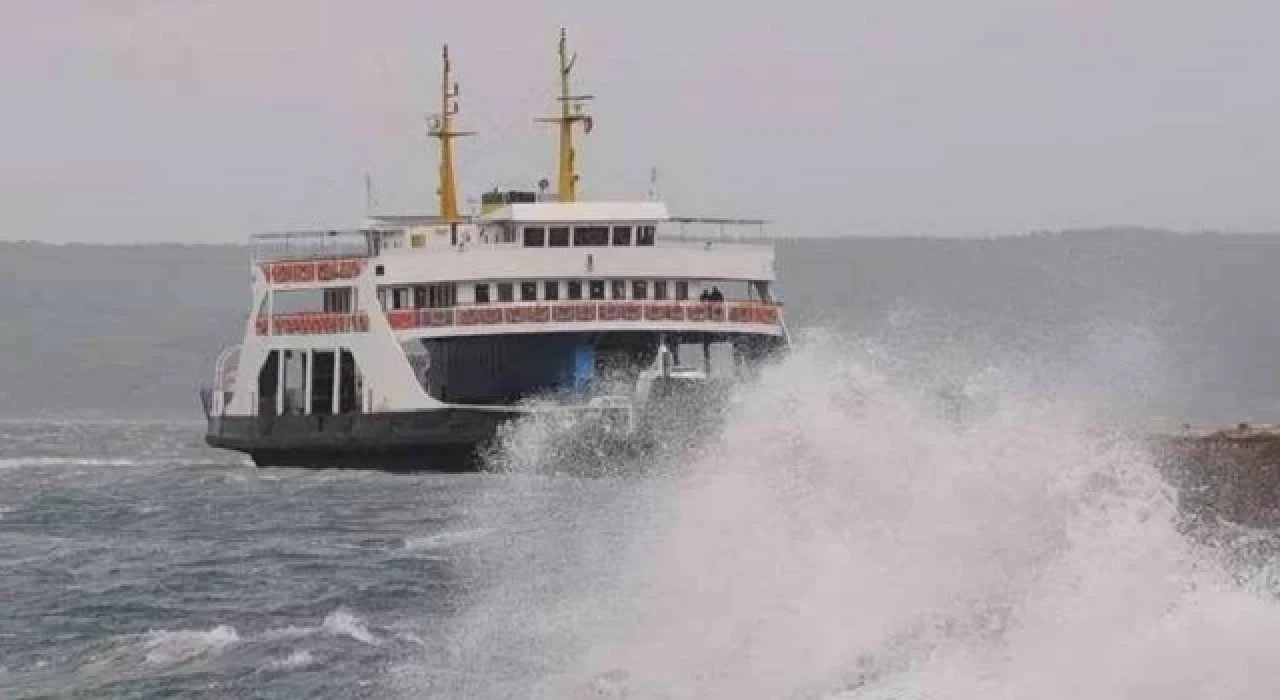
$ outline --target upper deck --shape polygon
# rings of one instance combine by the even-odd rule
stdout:
[[[370,259],[379,284],[388,285],[499,279],[513,276],[533,279],[601,276],[624,277],[675,277],[764,281],[774,280],[772,245],[765,236],[765,222],[756,220],[670,217],[664,204],[651,201],[633,202],[528,202],[508,204],[450,224],[432,216],[372,216],[359,229],[265,234],[251,238],[254,264],[342,259]],[[324,283],[336,277],[316,274],[285,276],[269,275],[269,282],[295,285]]]

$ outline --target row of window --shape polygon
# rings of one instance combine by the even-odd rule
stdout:
[[[629,246],[633,245],[640,246],[654,246],[656,227],[652,225],[633,226],[627,225],[609,226],[593,225],[572,227],[564,226],[543,227],[539,226],[527,226],[523,228],[523,246],[529,247],[580,247]]]
[[[687,300],[689,296],[689,280],[667,280],[621,279],[597,280],[556,280],[488,283],[473,284],[473,300],[477,305],[496,302],[581,300]],[[384,309],[447,308],[456,306],[458,301],[457,283],[444,283],[401,287],[384,287],[379,290],[379,299]],[[351,302],[347,300],[343,307],[348,309]]]
[[[379,290],[379,295],[383,308],[401,309],[414,308],[447,308],[455,306],[457,302],[457,285],[452,283],[439,284],[419,285],[407,287],[383,288]]]
[[[566,282],[551,280],[540,282],[529,281],[525,282],[478,283],[474,287],[474,301],[478,304],[515,301],[518,291],[520,301],[559,301],[563,290],[563,298],[569,300],[603,300],[607,299],[620,300],[626,299],[637,300],[687,300],[689,296],[689,283],[685,280],[670,282],[666,280],[570,280]]]

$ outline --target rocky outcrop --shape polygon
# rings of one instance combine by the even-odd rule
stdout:
[[[1205,430],[1185,429],[1177,433],[1156,436],[1154,440],[1159,466],[1179,492],[1182,509],[1189,515],[1200,517],[1218,517],[1243,525],[1261,527],[1280,527],[1280,426],[1241,424],[1233,428]]]

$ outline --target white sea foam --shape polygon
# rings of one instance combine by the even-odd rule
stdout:
[[[288,627],[270,629],[265,631],[259,635],[259,638],[265,641],[275,641],[299,639],[311,636],[319,633],[322,629],[318,627],[309,627],[287,626]]]
[[[146,650],[145,661],[151,664],[168,664],[177,663],[208,655],[216,655],[240,641],[240,637],[235,629],[226,625],[220,625],[209,630],[200,630],[150,631],[144,638],[142,647]]]
[[[150,463],[149,461],[130,458],[103,458],[48,456],[0,457],[0,469],[8,469],[38,467],[124,467],[137,466]]]
[[[462,530],[449,531],[428,535],[406,537],[402,548],[407,551],[428,551],[448,548],[482,539],[494,531],[489,528],[474,528]]]
[[[309,651],[305,650],[296,650],[283,659],[277,659],[269,661],[266,665],[267,670],[278,671],[295,670],[305,668],[315,664],[315,659]]]
[[[18,456],[14,457],[0,457],[0,469],[43,468],[51,468],[66,467],[70,468],[101,467],[107,468],[197,466],[216,464],[223,465],[225,461],[212,458],[195,459],[186,457],[91,457],[50,456]]]
[[[332,635],[349,637],[363,643],[376,646],[380,642],[369,630],[365,622],[348,610],[340,608],[326,616],[322,624],[323,630]]]
[[[881,370],[873,356],[828,340],[810,344],[739,392],[716,443],[687,459],[676,476],[627,485],[628,494],[651,517],[626,519],[622,544],[598,527],[549,528],[547,537],[532,565],[515,552],[494,564],[495,589],[459,620],[451,638],[476,674],[468,681],[528,688],[527,696],[570,697],[586,692],[644,697],[1014,699],[1273,698],[1280,687],[1280,605],[1245,589],[1208,553],[1179,533],[1175,498],[1140,446],[1098,427],[1100,392],[1044,381],[1013,383],[992,372],[966,390],[982,395],[944,399],[909,373]],[[547,522],[605,522],[585,500],[572,507],[547,501]],[[405,684],[409,694],[448,680],[428,675]],[[1085,382],[1090,373],[1080,368],[1062,381]],[[583,560],[541,555],[585,551]],[[449,691],[485,695],[479,685]]]

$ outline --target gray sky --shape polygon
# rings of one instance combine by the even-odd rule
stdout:
[[[371,172],[383,210],[434,211],[435,152],[424,134],[423,115],[434,108],[440,44],[449,41],[463,94],[463,125],[482,132],[459,146],[460,176],[468,197],[494,184],[524,185],[552,172],[554,141],[551,129],[531,120],[553,108],[555,30],[565,24],[580,55],[579,87],[595,95],[596,130],[580,147],[585,194],[607,198],[644,195],[650,167],[658,167],[663,194],[679,214],[771,217],[781,234],[969,235],[1116,224],[1255,231],[1280,229],[1280,81],[1279,4],[1271,0],[884,0],[695,3],[688,0],[489,2],[279,0],[5,0],[0,30],[0,206],[6,239],[113,241],[238,241],[255,231],[354,224],[363,213],[363,173]]]

